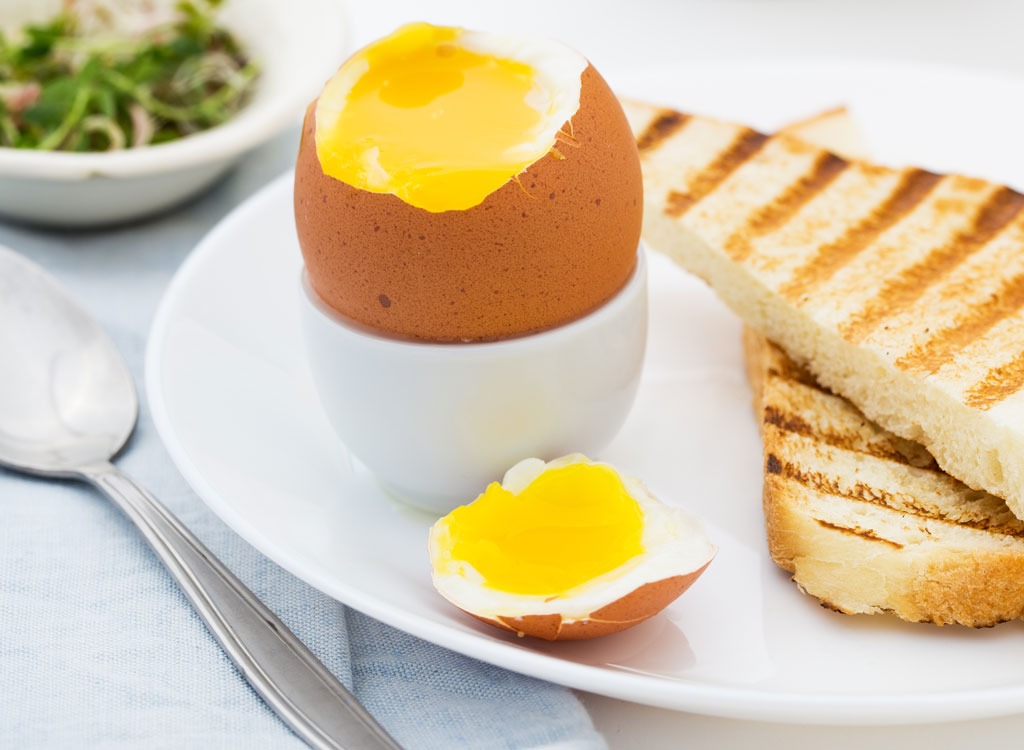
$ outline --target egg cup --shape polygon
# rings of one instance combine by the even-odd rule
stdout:
[[[507,469],[525,457],[553,458],[573,452],[596,454],[613,439],[631,409],[639,382],[646,344],[647,316],[646,262],[641,244],[634,271],[622,289],[599,308],[563,326],[520,337],[482,343],[430,343],[383,337],[342,318],[319,298],[302,271],[301,319],[310,370],[326,416],[352,456],[366,466],[388,493],[416,507],[443,513],[474,499],[492,481],[499,481]]]

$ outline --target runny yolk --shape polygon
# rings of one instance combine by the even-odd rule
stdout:
[[[637,502],[629,495],[617,473],[607,466],[579,463],[546,470],[518,495],[514,495],[495,482],[475,502],[452,511],[447,518],[452,542],[452,558],[469,563],[482,575],[487,586],[501,591],[526,595],[555,596],[563,594],[631,560],[642,552],[642,512]]]
[[[354,55],[328,84],[318,105],[316,147],[324,173],[366,191],[394,194],[410,204],[433,212],[471,208],[548,152],[553,144],[544,142],[546,98],[532,67],[524,63],[469,50],[459,45],[460,29],[413,23]],[[355,72],[357,78],[346,94],[344,90]]]

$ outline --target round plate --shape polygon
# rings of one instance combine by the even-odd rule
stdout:
[[[760,505],[760,446],[741,360],[739,324],[706,287],[655,253],[650,256],[651,325],[648,358],[636,405],[622,432],[600,458],[644,479],[657,496],[701,515],[720,551],[704,576],[661,615],[627,632],[589,642],[551,644],[513,637],[478,623],[444,601],[431,587],[425,539],[432,517],[391,502],[346,451],[320,411],[302,352],[298,316],[300,258],[293,227],[290,176],[285,175],[234,212],[201,243],[172,282],[154,324],[148,352],[147,387],[156,425],[178,467],[208,505],[249,542],[300,578],[373,617],[443,646],[514,670],[590,691],[647,704],[728,717],[809,723],[900,723],[976,718],[1024,710],[1024,641],[1021,622],[981,631],[910,624],[885,616],[848,617],[828,611],[800,592],[768,558]],[[1022,184],[1024,176],[1004,157],[1024,94],[1022,83],[932,68],[821,64],[814,66],[692,66],[628,72],[609,77],[622,92],[768,128],[842,102],[850,105],[883,159],[973,172]]]

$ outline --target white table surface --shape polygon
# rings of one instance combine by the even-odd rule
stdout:
[[[1024,25],[1024,3],[1019,0],[722,0],[536,1],[493,3],[465,0],[433,0],[428,4],[411,0],[349,0],[353,44],[361,45],[407,21],[420,20],[489,29],[525,31],[557,37],[583,51],[609,79],[621,68],[696,60],[759,60],[816,57],[913,60],[947,63],[1024,75],[1019,31]],[[1004,741],[1016,745],[1024,734],[1024,716],[928,726],[844,727],[799,726],[726,720],[657,709],[584,693],[583,700],[613,749],[708,748],[829,748],[900,747],[904,750],[978,745]],[[297,128],[255,152],[246,163],[189,209],[155,221],[146,230],[146,242],[162,246],[158,264],[126,291],[150,317],[171,274],[192,247],[221,216],[263,184],[291,166],[297,145]],[[55,233],[0,223],[0,243],[28,252],[42,264],[73,249],[88,250],[93,260],[100,259],[95,272],[82,265],[68,281],[72,291],[87,292],[100,280],[105,265],[132,251],[139,234],[137,226],[113,233]],[[110,300],[106,309],[91,310],[107,326],[116,320],[119,300]]]

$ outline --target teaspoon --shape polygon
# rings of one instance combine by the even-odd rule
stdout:
[[[0,467],[47,477],[75,479],[89,483],[107,495],[137,527],[195,607],[208,628],[251,685],[292,729],[313,747],[335,750],[402,750],[399,746],[331,673],[266,606],[209,551],[165,507],[111,463],[134,429],[138,408],[136,392],[125,363],[100,326],[64,292],[55,279],[23,257],[0,246]]]

